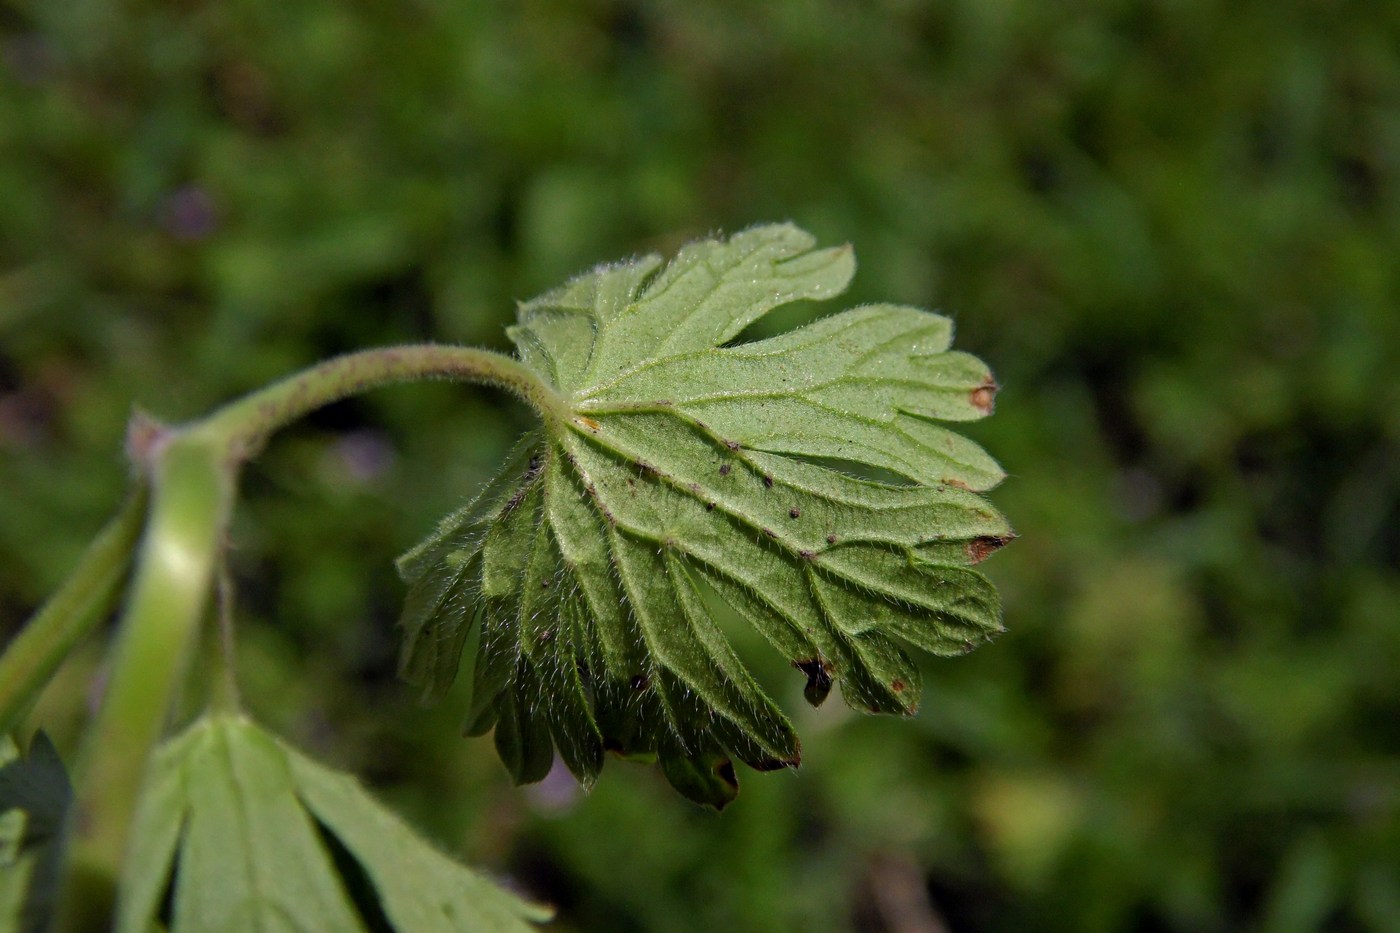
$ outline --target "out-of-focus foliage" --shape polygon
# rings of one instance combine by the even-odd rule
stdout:
[[[142,2],[25,2],[0,5],[0,625],[6,635],[57,581],[122,494],[121,430],[133,401],[168,419],[184,417],[334,351],[426,337],[503,347],[512,304],[603,258],[674,246],[709,230],[790,217],[826,241],[857,243],[862,264],[852,297],[943,308],[959,322],[959,344],[990,362],[1004,386],[997,418],[970,430],[1013,474],[994,498],[1023,539],[989,569],[1005,596],[1008,636],[964,660],[928,662],[922,712],[910,723],[801,707],[803,678],[733,628],[730,633],[807,737],[801,772],[752,780],[722,818],[691,809],[645,767],[617,768],[586,798],[561,779],[517,792],[482,741],[458,741],[460,706],[421,711],[392,675],[397,584],[390,559],[474,490],[528,420],[512,402],[448,385],[395,389],[330,409],[275,445],[249,476],[235,543],[246,695],[254,712],[300,744],[358,772],[441,841],[560,906],[560,930],[909,929],[937,914],[953,929],[1397,929],[1400,904],[1400,270],[1400,6],[1250,2],[740,3]],[[89,654],[64,671],[36,714],[68,754],[93,673]]]
[[[61,864],[63,827],[74,796],[62,759],[44,732],[36,732],[26,753],[22,753],[9,736],[0,736],[0,932],[37,930],[41,918],[49,916],[54,907],[54,893]]]

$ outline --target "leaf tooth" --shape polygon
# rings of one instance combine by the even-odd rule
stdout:
[[[950,350],[945,352],[915,359],[915,368],[920,384],[907,398],[901,401],[901,407],[925,417],[946,421],[969,421],[982,419],[991,413],[993,400],[998,387],[990,370],[982,360],[966,352]]]
[[[464,730],[467,735],[482,735],[491,728],[497,716],[497,700],[510,687],[520,656],[518,629],[519,606],[511,600],[488,600],[483,603],[481,629],[473,671],[473,687]]]
[[[467,737],[478,737],[483,736],[494,728],[498,720],[497,710],[493,697],[493,702],[474,708],[463,721],[462,734]]]
[[[968,640],[978,642],[1000,631],[1000,604],[994,588],[985,576],[973,570],[922,561],[906,550],[902,553],[885,548],[866,546],[858,543],[835,548],[821,566],[822,572],[891,605],[909,607],[909,611],[891,617],[891,623],[906,627],[910,619],[921,617],[940,628],[928,629],[916,626],[901,629],[898,634],[935,653],[961,653],[961,646]]]
[[[691,751],[680,749],[663,748],[659,754],[662,770],[669,783],[681,794],[694,802],[721,811],[738,796],[739,782],[730,758],[719,748],[712,746]]]
[[[596,711],[605,749],[625,757],[655,759],[662,736],[670,733],[668,714],[662,706],[658,691],[652,687],[655,671],[652,665],[646,674],[638,674],[633,682],[620,681],[606,678],[593,680]]]
[[[787,769],[797,769],[801,764],[801,744],[796,734],[792,736],[790,745],[782,756],[776,756],[731,721],[722,717],[716,717],[711,724],[711,731],[718,743],[734,757],[756,771],[765,772]]]
[[[421,702],[430,703],[441,699],[455,679],[464,644],[479,620],[475,604],[464,604],[463,591],[480,570],[479,552],[453,569],[443,565],[430,571],[410,587],[399,623],[404,634],[398,665],[398,676],[421,689]]]
[[[517,692],[509,690],[501,692],[496,703],[498,718],[495,726],[494,741],[498,754],[517,784],[535,783],[543,779],[552,767],[554,748],[545,716],[535,714],[526,704],[525,696],[538,696],[542,688],[526,663],[522,663],[516,672]]]
[[[870,707],[874,712],[894,712],[910,717],[917,712],[922,692],[922,676],[911,657],[892,640],[881,633],[872,631],[850,638],[851,644],[875,682],[893,699],[897,708],[891,709],[884,705],[882,696],[880,707]],[[867,692],[870,687],[862,685]]]
[[[663,668],[704,701],[707,707],[726,717],[774,758],[789,759],[795,754],[795,735],[784,716],[756,685],[702,605],[684,568],[672,553],[654,551],[613,532],[615,552],[647,647]]]
[[[854,616],[867,610],[858,605],[850,607],[851,594],[846,590],[833,587],[814,569],[805,574],[808,588],[829,639],[829,657],[840,680],[843,698],[852,707],[870,712],[912,715],[917,708],[922,679],[911,659],[891,641],[858,621]]]
[[[995,396],[1000,389],[999,385],[989,373],[985,379],[972,390],[969,395],[969,403],[983,415],[989,415],[993,412]]]
[[[783,766],[795,766],[800,759],[797,737],[785,715],[764,693],[737,655],[705,605],[687,566],[673,551],[665,555],[668,578],[672,583],[697,648],[702,651],[715,676],[717,686],[728,696],[728,704],[733,710],[714,704],[766,757],[750,754],[744,761],[784,762]]]
[[[549,522],[541,521],[536,528],[534,548],[522,575],[519,608],[520,673],[513,685],[505,689],[515,691],[515,706],[525,718],[546,720],[555,745],[567,766],[585,786],[591,784],[601,767],[602,743],[588,691],[578,671],[583,654],[577,632],[577,593],[567,592],[570,579],[564,576],[559,548]],[[499,712],[503,721],[508,717],[504,708]]]
[[[980,536],[972,539],[966,544],[965,549],[969,563],[974,564],[980,563],[993,553],[1008,544],[1017,536],[1013,532],[1002,535],[992,535]]]

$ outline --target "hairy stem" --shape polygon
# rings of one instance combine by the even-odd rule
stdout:
[[[135,489],[121,508],[88,547],[70,576],[23,628],[0,657],[0,736],[14,730],[72,648],[103,618],[117,596],[141,530],[147,495],[145,483]]]
[[[482,383],[508,390],[535,408],[546,420],[565,420],[569,415],[562,399],[530,370],[511,357],[477,348],[432,344],[419,344],[374,349],[353,353],[328,360],[238,400],[189,427],[194,431],[220,439],[238,460],[256,455],[272,433],[326,404],[387,384],[435,379]]]

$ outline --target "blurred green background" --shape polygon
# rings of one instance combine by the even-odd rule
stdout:
[[[830,242],[854,242],[861,269],[845,305],[879,298],[946,310],[958,320],[960,346],[989,360],[1004,385],[996,417],[968,428],[1012,474],[993,496],[1023,537],[985,566],[1005,594],[1008,635],[965,659],[927,662],[924,709],[910,722],[802,705],[802,677],[741,631],[740,646],[797,719],[806,747],[799,774],[745,775],[741,799],[720,817],[690,806],[648,768],[614,761],[586,798],[566,778],[517,791],[486,741],[458,739],[460,707],[421,710],[393,675],[398,585],[390,561],[475,488],[528,418],[507,398],[445,384],[390,389],[327,409],[279,440],[248,475],[234,543],[246,695],[255,713],[311,752],[353,770],[441,843],[560,907],[557,930],[1400,930],[1400,27],[1400,4],[1186,0],[702,3],[301,0],[0,2],[0,637],[8,637],[63,574],[122,493],[122,432],[132,404],[180,420],[326,355],[362,346],[429,339],[502,347],[514,304],[595,263],[762,221],[792,219]],[[39,713],[70,753],[100,655],[97,643],[66,668]]]

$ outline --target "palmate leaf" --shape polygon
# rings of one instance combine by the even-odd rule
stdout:
[[[202,719],[160,748],[152,763],[137,814],[136,843],[124,865],[116,933],[140,933],[159,928],[176,933],[220,930],[451,931],[469,930],[520,933],[535,929],[528,921],[547,921],[552,911],[526,902],[440,853],[372,799],[354,779],[315,763],[240,715],[213,715]]]
[[[596,778],[606,750],[658,757],[670,782],[694,800],[721,807],[737,792],[731,756],[759,770],[797,765],[800,744],[787,718],[753,681],[706,608],[717,598],[749,621],[808,678],[806,697],[815,705],[837,681],[847,702],[860,710],[910,714],[919,702],[920,677],[903,644],[943,655],[960,655],[1002,630],[997,595],[973,566],[1012,536],[1006,521],[979,495],[1004,477],[983,449],[935,422],[976,420],[990,412],[996,384],[983,363],[951,348],[952,322],[927,311],[894,305],[860,306],[771,339],[727,346],[757,318],[787,301],[829,298],[844,290],[855,269],[850,248],[815,249],[813,237],[787,224],[689,244],[667,265],[656,255],[598,268],[520,307],[518,324],[509,331],[523,361],[559,393],[562,412],[522,441],[489,487],[398,563],[408,585],[402,673],[432,700],[446,691],[470,645],[474,686],[468,733],[494,732],[500,755],[518,782],[538,781],[550,768],[555,750],[585,786]],[[904,482],[857,478],[861,471]]]

